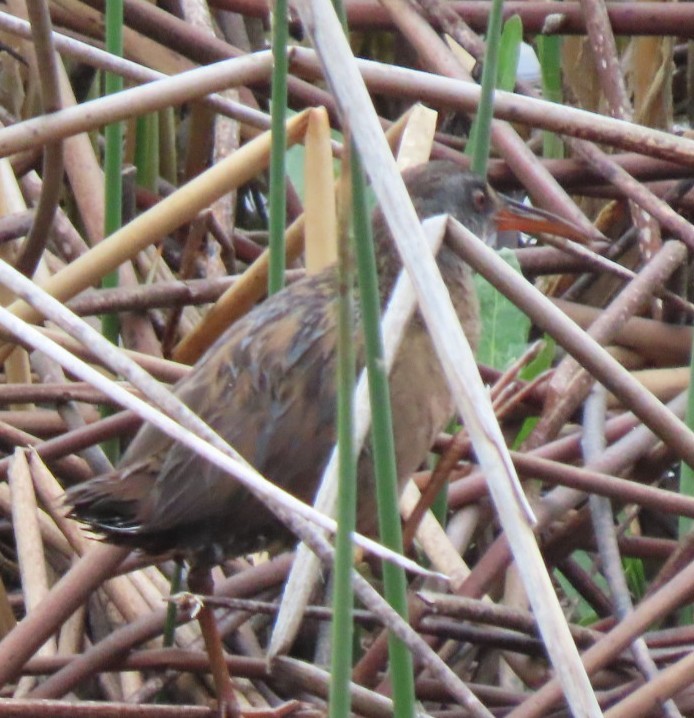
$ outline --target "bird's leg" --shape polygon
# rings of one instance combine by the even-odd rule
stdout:
[[[197,618],[207,651],[221,715],[231,718],[238,718],[241,714],[239,703],[235,693],[227,667],[221,638],[214,614],[214,610],[203,602],[199,612]],[[188,588],[193,593],[201,595],[212,595],[214,586],[210,567],[198,565],[191,567],[188,576]]]
[[[242,711],[235,693],[227,666],[221,637],[214,614],[214,610],[202,600],[197,614],[197,618],[205,644],[217,696],[220,718],[283,718],[297,710],[301,704],[295,700],[289,700],[276,707],[264,709],[253,708]],[[209,564],[196,564],[190,567],[188,575],[188,588],[191,593],[202,596],[212,595],[214,591],[214,584]]]

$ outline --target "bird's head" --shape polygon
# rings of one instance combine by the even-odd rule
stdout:
[[[479,176],[463,169],[455,163],[447,160],[435,160],[410,169],[404,173],[403,177],[418,215],[422,219],[440,214],[448,214],[458,220],[479,237],[492,244],[497,231],[513,230],[534,233],[547,233],[581,240],[582,234],[574,225],[550,213],[524,205],[499,194]]]
[[[420,220],[443,214],[450,215],[487,243],[494,244],[497,231],[514,230],[533,233],[544,232],[574,239],[583,239],[583,234],[574,225],[552,214],[516,202],[499,194],[483,179],[449,160],[436,160],[405,170],[403,179]],[[374,238],[381,280],[381,294],[384,299],[388,296],[401,266],[400,258],[380,208],[376,208],[373,219]],[[456,249],[445,241],[436,258],[447,284],[467,282],[460,277],[470,275],[470,271]]]
[[[496,231],[495,216],[502,208],[503,203],[499,195],[480,177],[463,169],[453,162],[442,160],[430,162],[410,169],[404,173],[403,177],[418,215],[422,219],[442,214],[447,214],[455,218],[483,240],[491,242]]]

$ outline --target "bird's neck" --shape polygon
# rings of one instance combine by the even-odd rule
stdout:
[[[476,345],[479,333],[479,308],[472,269],[450,248],[444,244],[438,252],[436,260],[444,282],[449,292],[456,313],[472,345]],[[394,242],[384,223],[374,221],[373,238],[378,267],[381,305],[385,307],[402,268],[402,262]]]

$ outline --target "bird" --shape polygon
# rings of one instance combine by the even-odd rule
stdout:
[[[265,477],[307,503],[312,501],[335,441],[337,313],[337,272],[334,265],[283,288],[229,327],[174,388],[175,394],[215,430]],[[292,543],[293,536],[260,501],[232,478],[149,424],[142,426],[114,470],[70,488],[64,497],[72,515],[110,543],[129,546],[154,554],[169,552],[198,564],[212,565],[224,559]],[[409,324],[389,377],[397,472],[401,484],[418,468],[435,438],[454,414],[454,406],[445,377],[421,316],[417,312]],[[420,220],[439,214],[450,214],[485,241],[492,241],[497,229],[513,227],[567,234],[576,231],[567,222],[500,197],[486,181],[449,160],[435,160],[407,170],[402,176]],[[444,239],[436,260],[470,345],[477,346],[481,329],[479,307],[471,269]],[[385,305],[402,266],[382,212],[377,207],[371,220],[380,286],[381,304]],[[376,532],[375,494],[371,456],[368,445],[358,459],[358,531],[371,535]],[[358,314],[354,336],[360,366],[363,362],[363,347]]]
[[[174,388],[175,394],[268,479],[305,502],[312,502],[336,439],[336,379],[338,271],[334,265],[279,290],[230,326]],[[189,563],[188,589],[196,594],[210,594],[213,589],[210,568],[224,559],[290,545],[296,538],[270,511],[233,478],[149,424],[143,424],[114,470],[67,489],[64,499],[70,514],[106,541],[154,554],[171,553]],[[397,473],[400,485],[418,468],[438,433],[452,417],[455,407],[444,375],[422,317],[416,312],[406,330],[389,377]],[[435,160],[407,170],[402,176],[420,220],[443,213],[454,217],[485,241],[492,241],[497,230],[510,229],[546,231],[574,237],[581,232],[557,217],[536,211],[499,196],[485,180],[446,160]],[[471,269],[445,238],[436,259],[459,320],[473,349],[481,333],[480,312]],[[203,602],[198,617],[221,710],[231,716],[243,715],[229,675],[213,610]],[[401,269],[400,258],[382,212],[377,207],[371,219],[382,307],[386,304]],[[377,515],[372,458],[368,443],[359,456],[357,471],[357,530],[375,536]],[[353,334],[359,369],[363,364],[363,341],[357,309]]]
[[[229,327],[174,388],[175,394],[235,448],[260,473],[301,500],[311,502],[335,441],[337,314],[337,271],[334,265],[283,288]],[[293,541],[290,533],[264,505],[231,477],[149,424],[142,426],[114,470],[68,489],[64,498],[72,516],[111,543],[129,546],[154,554],[173,551],[176,555],[207,565]],[[390,375],[390,386],[397,471],[401,483],[418,468],[435,438],[455,412],[446,380],[421,316],[416,313],[408,327]],[[484,241],[492,241],[497,228],[518,227],[567,233],[567,222],[502,198],[488,183],[449,160],[436,160],[408,169],[402,176],[420,220],[443,213],[454,217]],[[461,325],[474,350],[482,328],[472,270],[444,239],[436,259]],[[379,276],[381,304],[385,305],[402,266],[382,212],[377,208],[372,216],[373,238]],[[358,529],[367,534],[375,533],[375,497],[371,456],[367,445],[358,462]],[[364,360],[358,309],[354,337],[360,366]]]

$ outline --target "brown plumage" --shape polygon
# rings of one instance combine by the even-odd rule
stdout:
[[[175,388],[176,394],[266,477],[306,502],[311,502],[335,439],[335,366],[336,360],[335,269],[331,268],[297,282],[269,298],[228,329]],[[230,477],[171,440],[152,426],[144,425],[113,472],[68,490],[66,500],[75,516],[112,542],[142,548],[153,553],[171,549],[207,561],[257,550],[271,541],[292,539],[273,515]],[[415,470],[454,410],[444,377],[421,319],[416,316],[408,329],[390,378],[398,474],[403,480]],[[480,179],[447,162],[431,162],[406,173],[405,180],[420,218],[448,212],[482,237],[489,236],[505,203]],[[437,260],[467,338],[475,345],[479,334],[478,304],[469,267],[444,243]],[[401,264],[380,212],[375,212],[373,222],[383,301],[388,296]],[[372,533],[376,516],[370,458],[367,448],[359,460],[359,530]],[[354,340],[361,346],[358,329]]]

